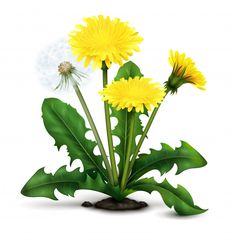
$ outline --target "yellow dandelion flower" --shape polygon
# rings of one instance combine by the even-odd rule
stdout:
[[[126,60],[133,54],[133,51],[140,51],[138,45],[144,39],[136,32],[134,28],[129,27],[127,22],[122,22],[117,18],[111,21],[110,17],[105,17],[101,15],[97,17],[96,16],[84,19],[86,25],[76,25],[76,30],[72,31],[69,35],[70,36],[69,43],[71,47],[73,55],[78,57],[78,61],[85,59],[84,65],[87,66],[93,61],[93,67],[102,67],[102,62],[104,61],[109,69],[112,62],[117,64],[122,65],[123,59]]]
[[[183,84],[188,83],[190,83],[194,85],[198,88],[202,90],[205,90],[206,81],[205,78],[201,72],[196,68],[195,64],[192,59],[188,57],[186,58],[185,53],[181,54],[177,51],[173,52],[174,51],[170,50],[169,62],[173,68],[172,74],[171,75],[166,83],[166,88],[172,92],[172,93],[176,92],[179,87]]]
[[[106,86],[103,91],[99,92],[103,97],[103,101],[106,101],[118,110],[127,108],[128,112],[132,111],[133,108],[137,112],[144,112],[144,106],[151,112],[151,106],[157,107],[162,101],[165,95],[164,87],[161,87],[159,83],[152,83],[150,78],[139,77],[131,78],[131,77],[127,80],[123,78],[118,81],[113,81],[113,83]]]

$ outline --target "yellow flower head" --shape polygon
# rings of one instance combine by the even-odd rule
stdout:
[[[164,88],[159,85],[159,83],[151,83],[151,78],[138,77],[132,78],[130,77],[127,81],[123,78],[118,81],[113,81],[113,83],[108,85],[105,89],[99,93],[103,96],[103,101],[106,101],[118,110],[127,108],[129,113],[133,108],[137,112],[144,112],[144,105],[151,112],[151,105],[156,107],[160,104],[163,99],[165,95]]]
[[[192,59],[188,57],[186,58],[185,53],[181,54],[177,51],[173,52],[174,51],[170,50],[169,62],[173,68],[172,74],[171,75],[166,83],[166,87],[174,93],[182,84],[186,83],[190,83],[202,90],[205,90],[206,81],[205,78],[201,72],[196,68],[195,64]]]
[[[143,38],[139,36],[135,29],[128,26],[128,23],[122,22],[117,18],[111,21],[110,17],[98,16],[99,17],[93,16],[95,17],[85,18],[84,20],[86,24],[85,26],[81,25],[76,25],[76,30],[72,31],[69,35],[70,36],[69,43],[72,49],[73,55],[78,56],[78,62],[85,58],[85,67],[89,65],[92,60],[93,62],[93,67],[102,67],[102,62],[104,61],[109,69],[112,62],[122,65],[123,59],[126,60],[133,54],[133,51],[139,51],[138,44],[142,42]]]

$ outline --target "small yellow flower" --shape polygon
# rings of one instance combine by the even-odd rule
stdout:
[[[151,112],[151,106],[157,107],[162,101],[165,95],[164,88],[159,85],[159,83],[151,83],[151,78],[138,77],[132,78],[130,77],[127,81],[123,78],[118,81],[113,81],[113,83],[108,85],[103,91],[99,92],[103,97],[103,101],[106,101],[118,110],[127,108],[129,113],[133,108],[137,112],[144,112],[144,106]]]
[[[142,42],[143,38],[139,36],[135,29],[128,26],[128,23],[122,22],[117,18],[111,21],[110,17],[106,17],[99,15],[101,16],[95,17],[85,18],[86,25],[76,25],[76,30],[72,31],[69,35],[70,36],[69,43],[71,47],[73,55],[78,56],[78,62],[85,58],[85,66],[89,65],[92,60],[93,64],[93,67],[102,67],[102,62],[104,61],[109,69],[112,62],[117,64],[122,65],[123,59],[126,60],[133,54],[133,51],[139,51],[138,44]]]
[[[201,72],[196,68],[195,64],[192,59],[188,57],[186,58],[185,53],[181,54],[177,51],[173,52],[174,51],[170,50],[169,62],[173,68],[173,70],[171,75],[166,83],[166,88],[172,92],[172,93],[176,92],[179,87],[183,84],[188,83],[190,83],[202,90],[205,90],[206,81],[205,78]]]

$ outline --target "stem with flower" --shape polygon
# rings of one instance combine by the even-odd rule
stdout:
[[[77,84],[75,83],[73,83],[73,87],[77,95],[85,113],[88,121],[92,130],[99,149],[105,164],[105,166],[107,170],[110,182],[110,183],[114,185],[114,182],[111,169],[110,166],[105,150],[98,132],[95,124],[88,108],[81,92]]]
[[[105,117],[106,125],[106,130],[107,134],[108,144],[110,159],[112,170],[112,177],[114,182],[114,186],[118,184],[118,176],[116,164],[114,152],[113,147],[113,142],[111,130],[111,122],[110,117],[109,104],[106,102],[104,102]],[[108,83],[108,68],[105,63],[104,61],[102,64],[103,83],[103,88],[105,88]]]
[[[144,129],[143,133],[140,138],[138,142],[137,146],[135,150],[131,160],[130,161],[129,170],[128,168],[128,173],[129,175],[132,169],[136,159],[139,153],[139,152],[144,140],[147,136],[147,134],[152,124],[159,109],[161,105],[161,103],[157,106],[159,107],[154,108],[154,110],[153,110],[149,119]],[[166,96],[165,94],[164,100],[168,93],[168,91],[166,91]]]
[[[70,83],[73,87],[83,109],[89,123],[94,136],[96,141],[102,157],[108,174],[108,178],[111,184],[114,185],[114,182],[110,165],[102,142],[95,124],[82,94],[79,87],[79,82],[83,76],[84,77],[86,76],[85,75],[77,70],[70,62],[65,61],[61,63],[58,67],[59,74],[61,75],[61,80],[59,84],[56,88],[56,89],[66,87],[68,87]]]
[[[147,134],[152,124],[159,109],[161,105],[160,103],[157,108],[154,108],[154,110],[152,112],[140,138],[132,156],[130,160],[130,156],[126,161],[125,164],[128,164],[125,166],[126,170],[124,168],[124,174],[123,174],[121,186],[122,190],[125,189],[130,174],[136,159],[139,153],[141,147],[144,141],[147,136]],[[164,100],[167,94],[167,92],[164,98]],[[133,140],[132,138],[132,142],[134,142]]]

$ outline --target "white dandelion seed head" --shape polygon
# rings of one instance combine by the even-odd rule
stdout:
[[[39,79],[43,86],[52,90],[54,90],[58,85],[61,79],[61,76],[58,70],[58,66],[62,63],[64,62],[68,62],[72,64],[78,71],[88,77],[92,70],[91,66],[88,66],[86,69],[83,62],[77,62],[76,57],[73,56],[69,45],[67,39],[63,38],[51,43],[47,46],[40,52],[36,61],[36,68],[38,75]]]

